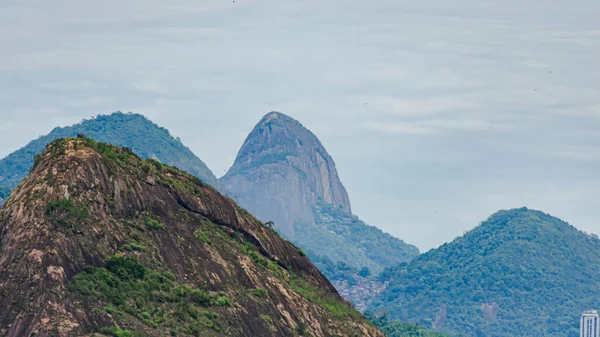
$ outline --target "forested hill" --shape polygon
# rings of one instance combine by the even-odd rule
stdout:
[[[151,158],[176,167],[196,176],[205,182],[219,189],[220,185],[214,175],[202,160],[197,157],[192,151],[171,135],[168,130],[157,125],[142,115],[130,113],[115,112],[109,115],[101,115],[89,120],[85,120],[78,124],[66,127],[57,127],[48,134],[33,141],[0,161],[0,186],[11,190],[26,176],[33,164],[35,155],[41,153],[46,146],[55,139],[74,137],[79,134],[83,134],[87,137],[95,140],[129,148],[142,158]]]
[[[521,336],[542,336],[551,337],[578,336],[579,315],[583,310],[600,307],[600,240],[595,236],[589,235],[556,218],[538,211],[523,208],[499,212],[465,235],[453,241],[383,273],[383,277],[391,282],[388,288],[375,300],[370,309],[375,312],[382,309],[390,312],[391,318],[420,324],[452,333],[462,333],[468,336],[508,337]]]

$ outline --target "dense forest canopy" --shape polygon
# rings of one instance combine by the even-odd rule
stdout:
[[[598,292],[600,288],[600,239],[579,231],[567,223],[541,212],[524,208],[498,212],[462,237],[418,257],[412,261],[384,271],[381,276],[392,283],[372,304],[371,311],[382,309],[389,311],[393,319],[417,323],[452,333],[462,333],[472,336],[506,337],[523,336],[578,336],[579,316],[583,310],[600,307]]]

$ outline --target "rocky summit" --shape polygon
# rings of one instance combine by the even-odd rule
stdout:
[[[322,336],[384,336],[341,298],[329,282],[306,257],[304,253],[227,198],[195,177],[151,159],[142,160],[129,150],[83,138],[59,139],[50,144],[37,159],[30,174],[16,187],[0,212],[0,335],[9,337],[32,336]],[[329,197],[345,200],[330,188]]]
[[[265,115],[248,136],[231,168],[221,181],[229,193],[261,220],[274,222],[275,228],[305,251],[330,280],[336,281],[347,280],[363,268],[367,268],[369,273],[375,274],[387,267],[409,260],[418,255],[418,249],[372,226],[368,225],[352,214],[348,195],[338,175],[334,161],[316,136],[294,119],[279,112],[272,112]]]
[[[239,152],[234,164],[221,181],[229,192],[244,206],[261,219],[273,221],[279,230],[290,237],[294,236],[294,222],[299,221],[313,222],[313,207],[320,200],[350,213],[351,207],[348,195],[338,176],[335,163],[316,136],[296,120],[279,112],[271,112],[260,121],[248,136]]]

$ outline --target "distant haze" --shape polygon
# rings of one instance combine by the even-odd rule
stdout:
[[[341,179],[348,189],[354,212],[366,221],[426,250],[453,239],[497,210],[523,206],[544,210],[586,231],[600,233],[598,199],[600,183],[600,4],[597,0],[459,1],[324,1],[226,0],[182,1],[144,0],[83,2],[72,0],[41,1],[3,0],[0,11],[0,158],[56,126],[70,125],[90,116],[120,110],[142,113],[183,140],[219,177],[228,169],[248,133],[264,114],[274,109],[289,114],[314,132],[335,160]]]

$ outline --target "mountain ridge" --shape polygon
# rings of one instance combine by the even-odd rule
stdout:
[[[217,179],[204,162],[193,154],[191,150],[181,143],[179,139],[174,138],[167,129],[160,127],[141,114],[125,113],[118,111],[108,115],[100,115],[73,125],[64,127],[56,127],[48,134],[32,141],[23,147],[0,160],[0,186],[12,190],[28,173],[34,162],[34,156],[42,152],[45,147],[52,141],[59,138],[76,137],[79,133],[96,140],[130,148],[137,154],[144,158],[151,158],[159,160],[163,163],[176,166],[200,178],[207,183],[221,189]]]
[[[96,333],[117,336],[221,336],[225,331],[231,336],[289,336],[310,334],[323,337],[338,335],[384,337],[381,333],[343,301],[329,282],[300,251],[233,202],[196,177],[150,159],[142,160],[131,151],[84,138],[55,140],[37,159],[30,174],[19,184],[0,211],[0,311],[0,333],[12,337],[34,334],[38,336],[69,336]]]

